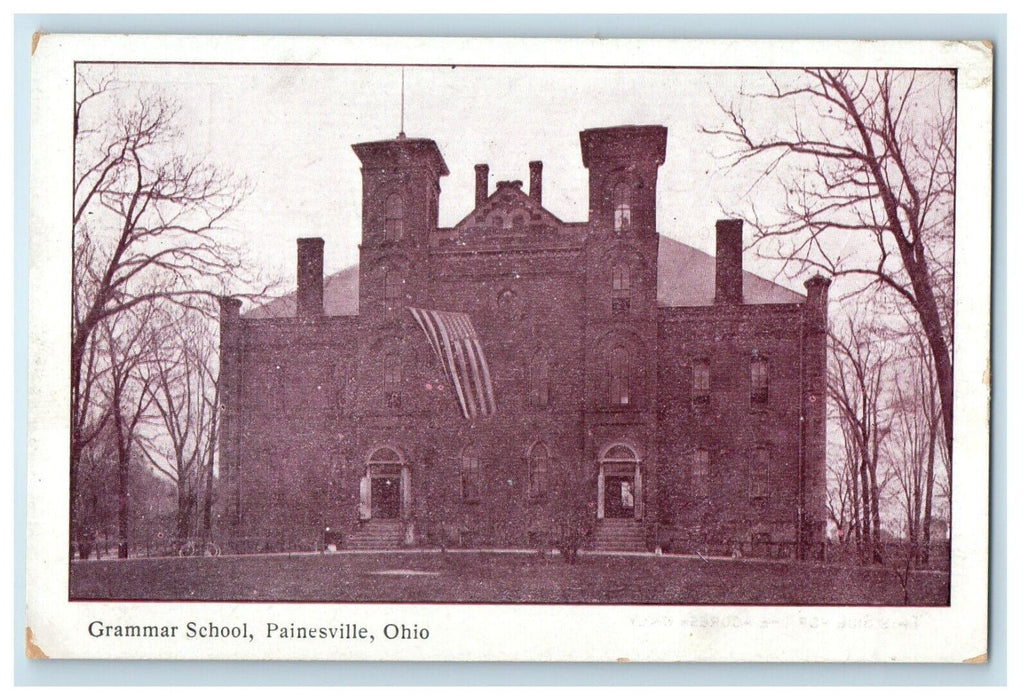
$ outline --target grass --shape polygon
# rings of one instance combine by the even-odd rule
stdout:
[[[905,593],[896,575],[887,569],[863,569],[804,563],[606,555],[584,557],[572,566],[558,558],[526,554],[444,553],[396,553],[285,555],[150,559],[73,562],[70,568],[70,599],[77,600],[420,602],[658,604],[852,605],[903,605]],[[909,584],[910,605],[948,605],[949,583],[945,574],[917,572]]]

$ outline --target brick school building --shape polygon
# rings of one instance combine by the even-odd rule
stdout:
[[[821,551],[825,528],[826,315],[829,280],[816,276],[806,281],[806,297],[742,270],[743,222],[717,221],[715,258],[656,231],[656,180],[665,157],[666,127],[622,126],[580,132],[582,160],[589,176],[588,220],[564,222],[544,208],[543,163],[529,163],[529,183],[502,180],[490,191],[487,164],[475,167],[475,208],[453,227],[438,226],[440,179],[450,173],[434,140],[407,137],[353,145],[363,174],[362,237],[359,266],[324,277],[322,239],[298,239],[297,292],[241,315],[239,300],[224,297],[221,312],[221,431],[217,529],[224,548],[251,551],[337,547],[530,547],[550,541],[556,516],[580,512],[593,547],[801,558]]]

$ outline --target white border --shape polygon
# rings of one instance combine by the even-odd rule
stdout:
[[[990,292],[992,48],[980,43],[941,42],[589,40],[204,37],[52,35],[41,37],[32,60],[29,286],[27,619],[35,644],[50,658],[222,658],[559,661],[966,661],[986,653],[988,573],[989,324]],[[299,604],[67,603],[68,301],[70,297],[70,246],[66,212],[70,211],[71,137],[68,122],[75,60],[237,62],[554,64],[569,65],[786,66],[825,65],[953,67],[958,69],[958,191],[956,248],[955,407],[952,604],[949,608],[698,607],[430,605],[412,606]],[[375,628],[395,619],[431,628],[431,641],[398,645],[325,645],[306,643],[203,644],[180,638],[165,643],[91,639],[85,631],[89,620],[181,625],[188,620],[250,624],[251,629],[280,618],[306,625],[349,621]]]

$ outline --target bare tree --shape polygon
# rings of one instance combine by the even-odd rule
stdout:
[[[765,256],[838,277],[853,277],[862,289],[891,290],[915,312],[933,360],[948,457],[952,448],[952,291],[955,164],[955,77],[952,71],[809,69],[764,73],[762,87],[742,92],[743,102],[719,102],[726,122],[704,132],[727,138],[733,146],[731,165],[757,164],[760,183],[773,185],[782,204],[776,212],[751,210],[746,217],[757,233],[758,251]]]
[[[892,471],[897,478],[906,521],[906,532],[918,564],[929,565],[936,486],[936,464],[941,450],[937,449],[940,441],[941,411],[938,399],[938,389],[932,367],[933,360],[922,335],[913,331],[905,336],[907,355],[898,365],[893,378],[893,396],[897,426],[890,444]]]
[[[154,345],[148,368],[150,373],[148,389],[154,410],[156,429],[139,440],[143,455],[150,466],[173,483],[177,494],[176,539],[180,544],[196,536],[202,540],[209,539],[213,498],[214,465],[218,431],[217,330],[206,316],[193,311],[171,308],[166,310],[165,333],[161,343]]]
[[[161,301],[192,309],[201,308],[203,299],[222,293],[231,281],[239,279],[243,269],[238,251],[216,238],[217,231],[244,196],[247,184],[206,163],[189,159],[180,153],[181,132],[176,127],[178,108],[172,100],[157,92],[134,92],[119,84],[110,73],[95,75],[88,66],[77,73],[74,119],[75,139],[75,166],[73,214],[74,248],[72,277],[70,477],[74,512],[82,453],[111,420],[119,420],[113,396],[99,397],[95,389],[102,370],[97,365],[100,330],[141,305]],[[71,542],[77,542],[80,518],[73,512]]]
[[[881,338],[872,327],[851,316],[833,330],[830,337],[828,394],[838,415],[845,444],[846,464],[845,477],[855,525],[855,540],[863,556],[869,556],[876,563],[882,563],[881,538],[881,492],[887,475],[879,472],[883,442],[891,431],[892,421],[885,394],[886,370],[892,358]]]
[[[855,538],[858,520],[855,499],[855,486],[853,465],[858,464],[851,448],[852,441],[846,433],[842,433],[841,452],[830,452],[826,467],[828,474],[827,483],[826,504],[828,515],[835,527],[839,544],[850,544],[851,538]],[[833,416],[838,422],[839,416]],[[835,409],[833,404],[832,409],[834,414]]]
[[[129,488],[134,451],[140,423],[145,417],[152,400],[150,394],[151,374],[146,367],[150,354],[149,348],[152,343],[150,319],[155,307],[152,303],[144,306],[138,306],[120,317],[117,324],[111,317],[106,319],[100,324],[109,370],[104,388],[104,405],[110,413],[111,430],[116,456],[118,557],[125,558],[129,557],[130,521]]]

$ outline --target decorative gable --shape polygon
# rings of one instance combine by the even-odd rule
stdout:
[[[522,181],[499,181],[495,191],[452,229],[453,239],[469,244],[495,245],[515,241],[529,245],[535,242],[552,242],[557,238],[563,223],[522,190]]]

